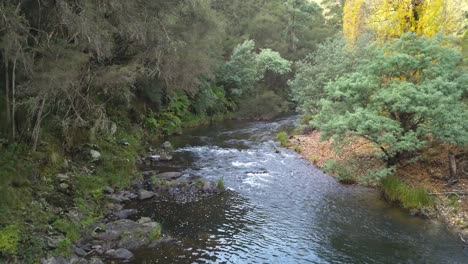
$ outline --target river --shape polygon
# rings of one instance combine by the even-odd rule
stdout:
[[[184,135],[170,138],[176,149],[173,162],[158,165],[158,170],[165,171],[178,170],[212,180],[224,179],[227,191],[196,202],[181,204],[169,198],[146,201],[139,205],[139,216],[150,217],[163,224],[163,231],[176,239],[176,243],[164,244],[155,249],[142,249],[135,252],[134,263],[331,263],[468,263],[468,255],[456,238],[439,223],[409,216],[407,212],[385,203],[376,190],[358,186],[341,185],[292,151],[279,148],[275,138],[278,131],[288,128],[294,123],[295,117],[286,117],[270,122],[248,122],[230,121],[186,131]]]

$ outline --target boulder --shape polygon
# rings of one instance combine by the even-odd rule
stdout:
[[[144,200],[149,199],[155,196],[155,193],[153,192],[142,189],[138,191],[138,196],[139,200]]]
[[[169,180],[179,178],[183,175],[183,173],[177,172],[164,172],[166,173],[161,173],[156,175],[156,178],[167,180]]]

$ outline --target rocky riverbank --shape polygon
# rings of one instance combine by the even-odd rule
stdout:
[[[12,255],[0,260],[9,263],[39,263],[47,264],[64,263],[97,264],[109,261],[128,262],[134,258],[132,251],[142,248],[153,248],[165,243],[171,243],[175,241],[164,233],[164,228],[153,219],[145,217],[137,217],[139,209],[133,208],[141,202],[155,201],[168,195],[172,196],[182,203],[189,202],[221,192],[224,188],[223,182],[210,182],[201,177],[181,173],[177,171],[158,171],[159,167],[163,167],[172,160],[172,145],[167,141],[157,148],[147,146],[147,151],[136,151],[141,148],[138,142],[123,141],[117,144],[85,145],[78,148],[68,157],[63,160],[64,164],[57,168],[61,172],[43,182],[47,183],[31,187],[37,198],[30,207],[29,214],[24,215],[24,225],[12,224],[0,230],[0,249],[5,252],[9,250]],[[130,155],[138,156],[130,159]],[[20,213],[26,210],[21,208]]]
[[[449,147],[434,146],[425,150],[420,160],[414,162],[402,167],[397,168],[397,173],[404,182],[413,188],[424,188],[434,199],[434,204],[429,208],[422,208],[418,210],[409,210],[410,214],[433,218],[437,218],[448,226],[448,228],[456,233],[461,242],[468,246],[468,178],[461,178],[454,184],[448,184],[446,179],[449,172],[447,157],[449,151]],[[345,183],[356,183],[366,185],[379,186],[368,181],[363,176],[367,170],[382,167],[382,162],[372,156],[376,149],[369,143],[362,139],[353,140],[347,147],[342,148],[337,152],[332,140],[324,141],[320,141],[320,131],[314,131],[306,135],[297,135],[289,138],[289,146],[299,152],[303,157],[322,169],[327,170],[327,164],[329,160],[336,160],[342,164],[350,166],[354,171],[354,173],[343,178],[338,174],[327,171],[341,181]]]

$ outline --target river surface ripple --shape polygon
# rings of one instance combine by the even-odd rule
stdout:
[[[174,162],[158,165],[161,171],[177,170],[215,180],[223,177],[228,191],[193,203],[177,204],[171,198],[147,201],[140,205],[140,216],[149,216],[162,223],[164,231],[176,239],[177,243],[166,244],[154,249],[143,249],[136,251],[134,263],[436,263],[468,263],[468,255],[453,235],[449,234],[441,224],[409,216],[407,212],[391,206],[381,200],[377,191],[363,187],[341,185],[292,151],[279,148],[275,140],[276,132],[291,127],[296,117],[287,117],[271,122],[244,122],[232,121],[188,131],[184,135],[170,139],[176,147]]]

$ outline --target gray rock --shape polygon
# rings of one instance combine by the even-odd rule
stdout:
[[[107,195],[107,196],[109,199],[114,201],[120,203],[120,202],[129,201],[130,199],[127,195],[119,193],[117,194]]]
[[[76,256],[72,256],[69,261],[68,263],[73,264],[89,264],[89,263],[86,259]]]
[[[155,193],[153,192],[142,189],[138,191],[138,199],[141,200],[149,199],[155,196]]]
[[[172,144],[168,141],[165,141],[161,146],[161,148],[167,151],[169,151],[173,149],[173,148]]]
[[[99,161],[101,159],[101,155],[98,151],[94,150],[90,150],[89,152],[91,161]]]
[[[89,264],[104,264],[104,263],[101,259],[94,257],[89,260]]]
[[[46,258],[41,259],[41,264],[69,264],[69,261],[64,258],[60,256],[56,257],[52,257],[45,259]]]
[[[120,219],[125,219],[139,212],[135,209],[123,209],[125,210],[121,210],[114,213],[115,216]]]
[[[183,173],[177,172],[164,172],[166,173],[161,173],[156,175],[157,178],[168,180],[179,178],[183,175]]]
[[[132,259],[134,255],[129,250],[122,248],[120,248],[116,250],[110,250],[107,252],[106,253],[109,257],[121,260],[128,260]]]
[[[117,231],[113,230],[106,230],[105,232],[99,233],[93,232],[92,236],[97,239],[99,240],[106,241],[110,241],[115,240],[119,238],[122,232]]]
[[[212,188],[210,182],[207,181],[207,183],[206,181],[202,187],[202,191],[205,192],[212,192],[213,189]]]
[[[77,256],[82,257],[86,256],[87,254],[85,250],[79,247],[74,246],[73,248],[74,252]]]

